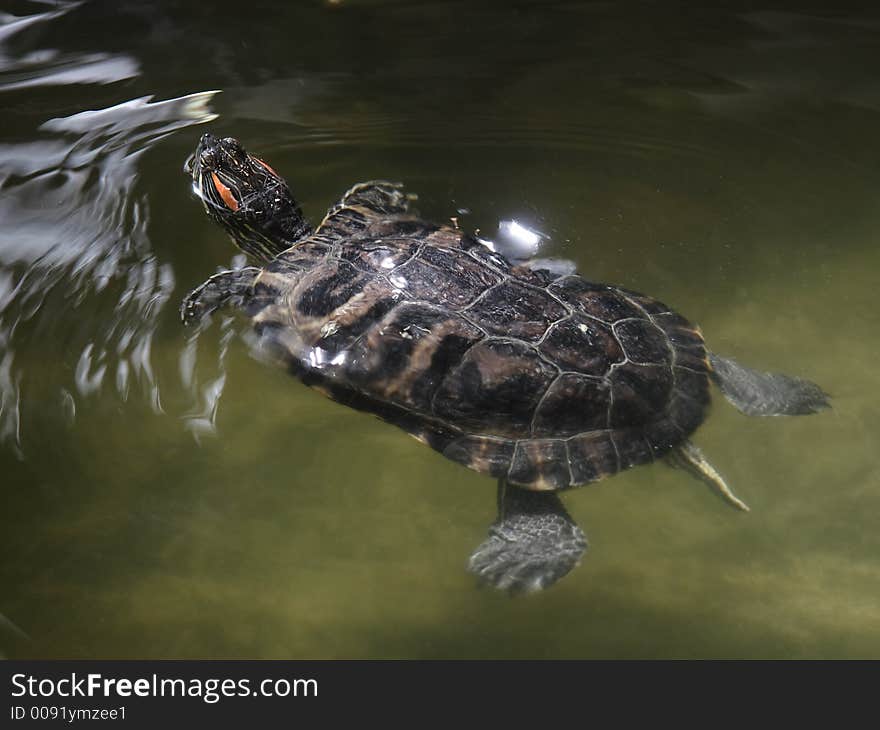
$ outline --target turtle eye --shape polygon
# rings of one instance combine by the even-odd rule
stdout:
[[[232,212],[236,212],[240,206],[230,188],[223,184],[215,172],[211,172],[211,178],[215,189],[224,203]]]
[[[206,149],[201,151],[198,157],[199,166],[208,169],[215,165],[216,158],[214,152],[208,149]]]

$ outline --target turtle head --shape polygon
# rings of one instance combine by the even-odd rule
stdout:
[[[274,257],[311,233],[311,228],[304,218],[286,182],[267,163],[248,153],[238,141],[232,137],[222,138],[206,133],[201,138],[195,152],[185,162],[184,171],[192,176],[192,190],[202,202],[209,217],[221,225],[244,252],[264,261]]]

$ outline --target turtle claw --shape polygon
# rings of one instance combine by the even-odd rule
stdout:
[[[526,594],[540,591],[552,585],[576,567],[587,544],[582,532],[578,527],[569,546],[563,551],[548,550],[549,545],[523,543],[510,531],[493,526],[487,540],[478,547],[469,560],[468,570],[476,575],[481,585],[487,585],[512,595]]]
[[[215,311],[223,307],[241,307],[250,297],[254,280],[260,272],[260,268],[252,267],[223,271],[215,274],[185,297],[180,307],[179,314],[184,325],[198,324]]]
[[[207,307],[200,301],[199,296],[204,288],[203,286],[196,289],[182,301],[179,312],[182,323],[186,326],[200,323],[204,318],[210,314]]]

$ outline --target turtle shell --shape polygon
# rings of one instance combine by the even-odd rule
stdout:
[[[703,420],[709,401],[709,363],[700,330],[660,302],[637,293],[570,275],[561,277],[512,264],[463,232],[406,217],[350,226],[358,217],[348,210],[344,237],[325,224],[314,237],[278,256],[257,278],[251,315],[262,342],[271,346],[300,378],[344,404],[370,412],[405,429],[451,459],[477,470],[531,489],[560,489],[595,481],[635,465],[652,461],[683,441]]]

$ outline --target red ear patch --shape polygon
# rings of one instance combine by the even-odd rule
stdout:
[[[214,186],[224,203],[233,213],[239,209],[239,204],[230,189],[222,183],[216,173],[211,172],[211,176]]]
[[[272,167],[262,160],[258,158],[254,157],[252,159],[254,160],[262,166],[274,176],[280,178],[280,176]]]

